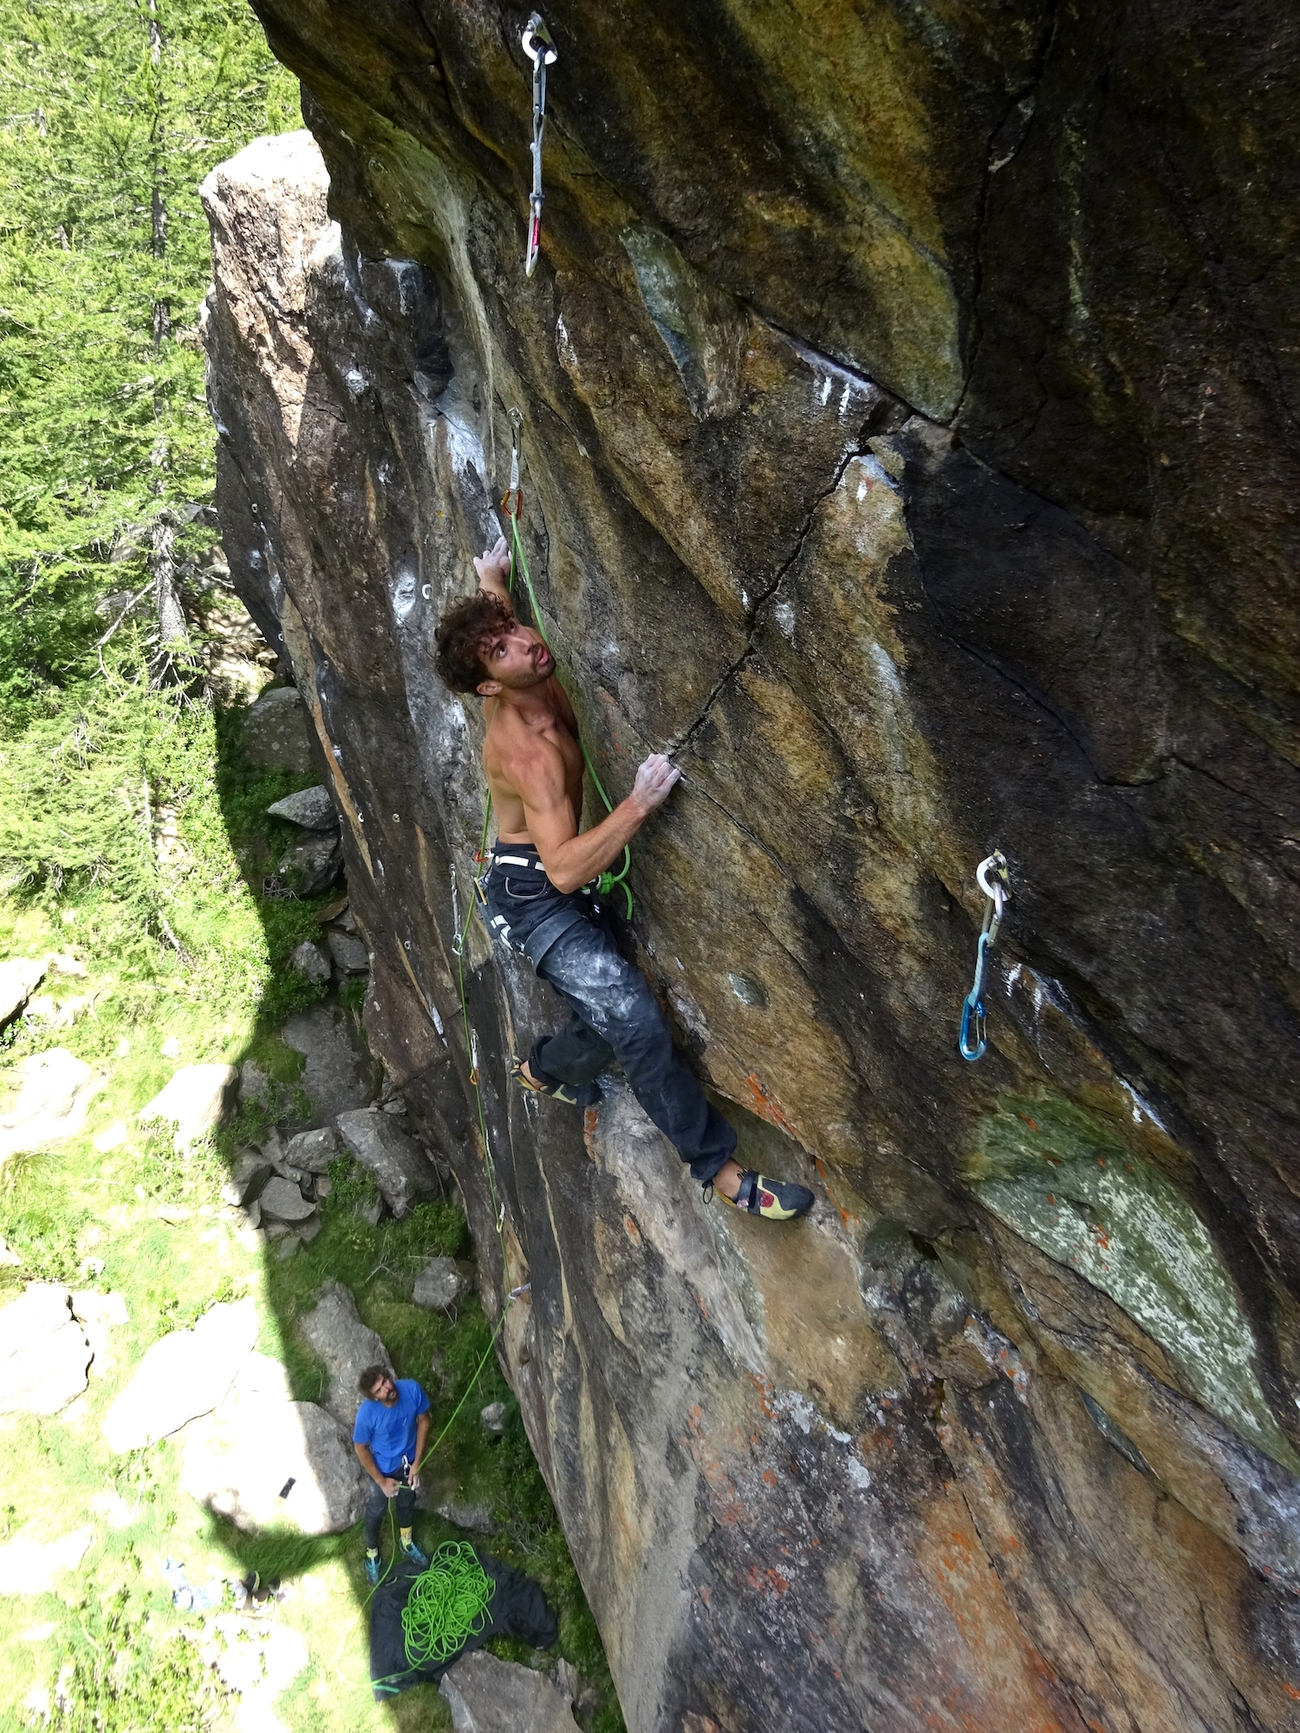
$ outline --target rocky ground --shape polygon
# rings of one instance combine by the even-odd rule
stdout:
[[[251,1038],[223,1039],[175,998],[126,1016],[112,964],[71,920],[54,930],[47,913],[6,905],[0,1012],[11,1063],[0,1140],[0,1725],[80,1727],[107,1713],[110,1725],[230,1724],[242,1730],[403,1725],[536,1729],[622,1725],[593,1628],[507,1387],[492,1355],[470,1387],[489,1341],[464,1217],[447,1161],[411,1135],[406,1101],[366,1049],[359,1012],[370,964],[347,902],[333,802],[313,779],[297,692],[278,686],[253,703],[237,739],[250,782],[269,771],[306,784],[270,803],[274,825],[231,838],[245,856],[239,894],[300,906],[310,929],[280,965],[301,1008]],[[436,1437],[463,1396],[466,1404],[425,1474],[416,1533],[428,1550],[446,1538],[475,1538],[543,1582],[562,1618],[561,1650],[535,1655],[506,1643],[445,1681],[444,1702],[426,1685],[384,1708],[370,1701],[359,1527],[363,1476],[350,1443],[360,1368],[378,1361],[422,1382],[432,1397]],[[184,824],[160,816],[165,861],[185,852]]]

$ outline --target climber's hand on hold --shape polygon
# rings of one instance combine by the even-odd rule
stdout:
[[[681,772],[665,754],[652,754],[638,768],[630,800],[647,815],[663,804],[672,788],[681,777]]]
[[[485,590],[508,598],[508,583],[510,571],[510,556],[504,536],[498,538],[494,545],[484,550],[483,554],[474,558],[473,562],[481,587]]]

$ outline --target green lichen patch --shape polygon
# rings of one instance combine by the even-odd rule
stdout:
[[[1167,1351],[1203,1405],[1248,1441],[1291,1470],[1300,1473],[1300,1461],[1271,1414],[1254,1369],[1255,1342],[1227,1271],[1198,1215],[1170,1180],[1120,1141],[1114,1132],[1069,1101],[1052,1097],[1008,1098],[979,1125],[965,1175],[981,1202],[1017,1233],[1109,1295]]]

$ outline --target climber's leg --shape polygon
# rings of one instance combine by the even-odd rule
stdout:
[[[647,982],[637,969],[622,957],[605,927],[594,921],[582,921],[560,935],[538,963],[538,974],[557,990],[579,1018],[620,1061],[630,1088],[647,1115],[674,1144],[698,1181],[708,1183],[729,1160],[737,1143],[736,1132],[709,1103],[699,1083],[676,1052],[666,1020]]]
[[[549,1089],[557,1083],[581,1085],[591,1082],[615,1058],[613,1049],[576,1011],[563,1028],[553,1034],[538,1038],[528,1056],[527,1067],[534,1079]]]

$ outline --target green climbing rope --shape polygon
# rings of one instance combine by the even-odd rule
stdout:
[[[407,1661],[412,1668],[440,1665],[456,1655],[469,1639],[482,1634],[488,1622],[487,1609],[497,1586],[485,1573],[472,1546],[467,1542],[448,1542],[436,1549],[428,1569],[414,1580],[401,1615]]]

